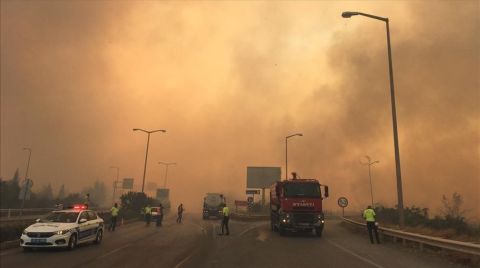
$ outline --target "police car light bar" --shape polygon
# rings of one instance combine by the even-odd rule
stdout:
[[[85,205],[75,205],[74,204],[73,209],[87,209],[87,206]]]

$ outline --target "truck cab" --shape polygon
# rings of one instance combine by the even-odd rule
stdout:
[[[328,197],[328,186],[322,185],[315,179],[294,179],[277,182],[271,186],[270,193],[271,219],[271,227],[272,231],[278,231],[282,236],[288,231],[314,231],[319,238],[322,234],[325,220],[322,206],[322,202],[324,198]],[[323,196],[322,194],[323,187]]]

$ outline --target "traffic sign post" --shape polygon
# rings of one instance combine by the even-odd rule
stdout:
[[[344,217],[344,208],[348,206],[348,199],[344,197],[340,197],[337,202],[338,204],[342,209],[342,217]]]

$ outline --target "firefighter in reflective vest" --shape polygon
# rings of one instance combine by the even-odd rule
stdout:
[[[116,224],[117,222],[117,218],[119,211],[118,205],[116,202],[113,207],[111,209],[111,220],[110,225],[108,229],[110,231],[115,231]]]
[[[371,206],[368,206],[366,210],[364,210],[363,214],[363,218],[366,220],[368,233],[369,233],[369,237],[372,244],[374,244],[373,236],[372,234],[372,230],[375,234],[375,237],[378,244],[380,244],[379,236],[378,235],[377,224],[375,218],[376,214],[374,210],[373,210]]]
[[[226,229],[226,235],[229,235],[229,227],[228,225],[229,221],[229,217],[230,211],[227,205],[225,204],[222,211],[223,217],[221,226],[222,232],[221,234],[223,235],[224,233],[224,229]]]
[[[146,226],[149,226],[150,225],[151,217],[151,208],[147,203],[147,205],[144,210],[145,214]]]

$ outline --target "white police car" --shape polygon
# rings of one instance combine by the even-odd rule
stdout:
[[[26,252],[34,248],[55,248],[62,247],[70,249],[74,249],[79,243],[93,242],[98,244],[102,241],[104,229],[104,223],[103,219],[99,217],[95,211],[89,210],[84,206],[75,206],[71,209],[53,211],[44,218],[39,220],[25,229],[22,234],[20,240],[20,244]]]

